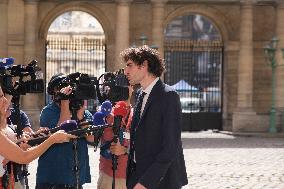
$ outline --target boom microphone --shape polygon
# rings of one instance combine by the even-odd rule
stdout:
[[[0,57],[0,67],[3,67],[11,65],[14,63],[14,58],[10,57],[8,58],[3,58],[1,59]]]

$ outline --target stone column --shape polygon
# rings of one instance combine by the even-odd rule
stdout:
[[[281,48],[284,48],[284,25],[283,21],[284,15],[284,2],[279,0],[277,3],[276,12],[276,36],[279,40],[278,47],[278,49],[276,53],[276,60],[277,64],[281,65],[284,64],[284,60],[282,56]],[[283,80],[284,76],[284,66],[280,66],[276,68],[275,73],[275,78],[276,76],[275,83],[275,103],[277,115],[278,119],[280,115],[282,117],[284,116],[284,84]],[[284,119],[283,117],[281,122],[277,121],[276,124],[280,127],[281,124],[281,129],[283,132],[284,128]]]
[[[164,53],[164,28],[163,24],[164,18],[164,13],[165,5],[168,0],[151,0],[152,4],[152,43],[153,45],[157,45],[159,51],[162,57],[163,57]]]
[[[37,29],[38,7],[38,1],[36,0],[25,0],[25,19],[24,17],[25,22],[25,26],[24,53],[24,63],[26,64],[30,62],[31,60],[36,59],[36,53],[37,33]],[[42,95],[30,93],[27,94],[22,97],[22,106],[23,108],[26,112],[31,117],[33,125],[37,126],[38,125],[40,109],[41,109],[40,104],[40,95],[42,98]]]
[[[237,107],[240,108],[251,109],[252,107],[253,85],[253,6],[251,3],[247,2],[241,5],[241,13],[240,36],[240,49],[239,53],[238,76],[238,90]]]
[[[253,122],[253,118],[255,114],[253,111],[253,51],[253,5],[252,1],[248,0],[241,0],[240,25],[240,40],[239,53],[238,76],[238,80],[237,103],[237,107],[234,113],[233,118],[233,131],[250,131],[251,127],[255,127],[255,123]]]
[[[129,46],[129,27],[130,7],[129,7],[132,0],[116,0],[117,4],[117,11],[116,24],[115,43],[115,59],[114,57],[115,62],[113,64],[113,70],[111,68],[111,71],[114,71],[118,70],[118,69],[123,67],[124,65],[120,64],[122,63],[120,56],[120,52],[126,48],[130,47]]]
[[[7,36],[8,30],[8,16],[7,12],[8,14],[7,8],[8,10],[8,2],[7,0],[3,0],[1,1],[0,2],[0,21],[1,25],[0,30],[0,58],[3,58],[8,56],[7,53],[8,48],[7,45],[8,40]]]
[[[24,55],[24,59],[25,63],[27,63],[36,58],[35,56],[36,56],[37,28],[38,7],[38,0],[26,0],[25,3],[25,38]]]

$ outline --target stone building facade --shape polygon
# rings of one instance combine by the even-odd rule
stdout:
[[[142,33],[149,37],[149,43],[158,45],[160,53],[163,54],[164,38],[164,30],[168,23],[176,17],[188,14],[199,14],[211,20],[219,30],[224,44],[223,80],[222,101],[223,106],[222,117],[224,130],[246,132],[267,132],[269,125],[269,115],[271,104],[271,89],[272,85],[271,78],[271,68],[266,64],[263,48],[275,34],[279,38],[279,47],[284,47],[284,0],[278,0],[92,0],[13,0],[0,0],[0,57],[13,56],[18,64],[23,64],[37,58],[41,67],[45,70],[45,45],[48,29],[53,20],[63,13],[69,11],[82,11],[94,16],[101,24],[105,32],[106,44],[106,69],[110,72],[122,67],[119,57],[119,52],[129,46],[131,42],[137,40]],[[284,67],[276,67],[276,125],[279,130],[284,130],[284,122],[282,118],[284,110]],[[40,111],[44,104],[44,95],[29,94],[22,97],[22,106],[32,118],[34,124],[37,124]],[[278,63],[284,62],[281,53],[277,51],[276,59]]]

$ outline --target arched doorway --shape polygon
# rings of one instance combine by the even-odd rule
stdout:
[[[165,40],[164,49],[165,61],[167,70],[165,74],[165,82],[174,87],[179,94],[182,107],[183,117],[183,130],[191,130],[189,131],[212,129],[222,129],[222,79],[223,43],[219,31],[209,19],[199,14],[191,14],[177,17],[168,24],[165,30]]]
[[[69,74],[76,72],[85,73],[91,76],[98,77],[105,72],[106,62],[106,52],[105,35],[101,25],[94,17],[87,13],[80,11],[70,11],[62,14],[53,21],[48,31],[46,45],[46,84],[54,74],[59,73]],[[88,102],[88,109],[92,111],[95,108],[93,100]],[[46,102],[50,101],[50,97],[47,95]]]

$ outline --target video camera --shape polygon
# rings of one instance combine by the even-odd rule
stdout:
[[[32,60],[28,65],[21,65],[3,66],[1,63],[0,70],[0,83],[4,93],[11,94],[9,95],[15,96],[24,95],[27,93],[43,93],[44,91],[44,82],[42,78],[42,74],[41,70],[38,66],[36,60]],[[17,81],[17,77],[19,78]]]
[[[65,76],[62,74],[57,75],[49,81],[47,90],[50,95],[54,95],[55,100],[70,100],[70,110],[79,110],[83,104],[83,100],[96,99],[96,96],[101,104],[106,100],[110,100],[112,103],[123,100],[127,100],[129,96],[129,91],[128,89],[129,83],[122,70],[120,70],[114,73],[112,72],[107,72],[103,74],[97,79],[96,77],[92,77],[87,74],[79,73],[79,72],[68,74],[70,75]],[[66,95],[60,92],[61,89],[70,85],[72,89],[72,94]],[[56,89],[56,92],[53,90]],[[102,81],[102,83],[99,82]]]
[[[49,83],[48,84],[48,93],[55,96],[55,100],[70,100],[70,110],[79,110],[83,105],[83,100],[95,99],[96,97],[95,80],[87,74],[76,72],[77,73],[72,73],[66,76],[62,75],[59,75],[51,79]],[[61,89],[68,86],[69,86],[73,89],[72,90],[71,94],[67,95],[65,94],[60,92]],[[53,89],[57,89],[56,93]]]
[[[100,103],[104,102],[105,100],[109,100],[113,103],[115,102],[127,100],[129,97],[129,92],[128,85],[129,87],[129,82],[125,75],[124,76],[124,71],[125,70],[121,69],[116,72],[107,72],[103,74],[99,77],[99,81],[103,76],[103,83],[100,85],[102,85],[101,96],[98,92],[98,99]]]

